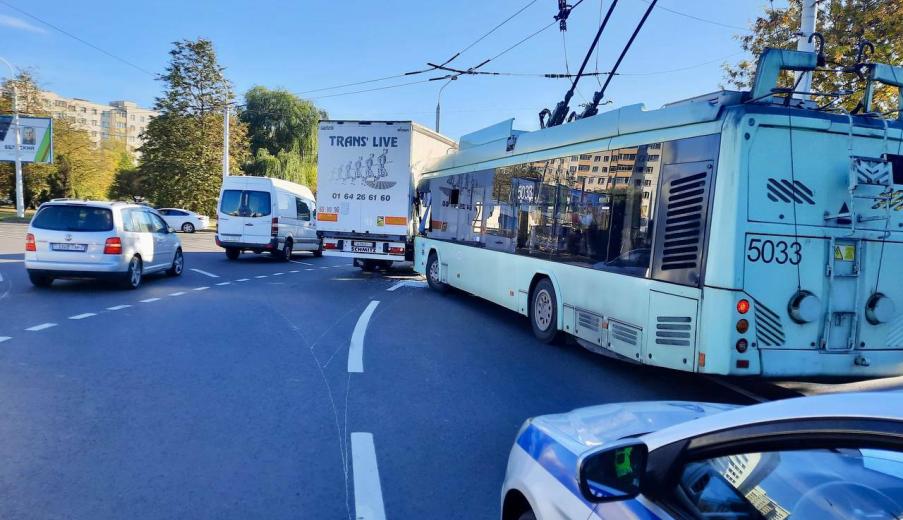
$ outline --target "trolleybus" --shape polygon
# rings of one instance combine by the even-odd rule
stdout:
[[[459,150],[435,161],[424,174],[417,191],[421,222],[415,245],[415,267],[438,291],[453,286],[528,316],[536,337],[548,342],[565,333],[593,351],[641,363],[701,373],[770,376],[879,376],[903,374],[903,165],[902,120],[869,113],[873,88],[882,83],[899,89],[903,83],[903,68],[869,64],[864,114],[853,115],[792,98],[776,84],[782,70],[815,70],[816,54],[770,49],[763,53],[752,92],[723,91],[647,111],[636,105],[534,132],[513,131],[511,120],[462,137]]]

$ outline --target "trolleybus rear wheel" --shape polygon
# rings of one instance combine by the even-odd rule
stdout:
[[[532,292],[530,304],[529,313],[532,329],[535,336],[541,341],[545,343],[552,343],[557,339],[559,332],[557,326],[557,299],[554,288],[549,279],[543,278],[537,283]]]

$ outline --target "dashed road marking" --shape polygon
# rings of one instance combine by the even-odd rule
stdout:
[[[108,307],[107,310],[112,311],[116,311],[130,307],[132,306],[130,305],[116,305],[118,306]]]
[[[154,302],[160,300],[160,298],[147,298],[149,299],[140,300],[141,303],[147,303]]]
[[[321,269],[328,269],[328,266],[323,266],[321,267],[319,268]]]
[[[289,271],[289,273],[297,273],[300,271],[296,270],[293,270]]]
[[[427,283],[425,281],[415,280],[402,280],[387,289],[387,291],[394,291],[402,287],[409,286],[407,287],[423,288],[427,287]]]
[[[363,373],[363,356],[364,342],[366,331],[369,321],[379,302],[374,300],[370,302],[359,318],[354,328],[350,343],[347,370],[350,373]]]
[[[67,319],[74,320],[80,320],[97,315],[94,313],[82,313],[84,314],[73,315],[75,316],[71,316]]]
[[[191,290],[195,291],[201,291],[206,290],[210,288],[209,286],[201,286],[203,287],[198,287]]]
[[[307,262],[298,261],[292,260],[290,260],[290,262],[300,264],[309,266],[314,265]]]
[[[250,280],[247,278],[243,278],[241,279],[237,279],[236,282],[245,282]]]
[[[169,296],[174,297],[183,295],[186,293],[183,291],[177,291],[179,292],[170,293]]]
[[[0,343],[2,343],[11,339],[13,338],[5,336],[0,336]]]
[[[219,276],[199,269],[193,268],[190,269],[190,270],[209,277],[214,278],[219,278]]]
[[[58,324],[55,323],[45,323],[34,326],[24,329],[27,331],[40,331],[54,327]]]
[[[282,272],[278,272],[276,273],[275,273],[271,276],[280,276],[286,274]]]
[[[305,269],[305,271],[313,271],[316,269],[312,268],[309,268]]]
[[[351,432],[351,448],[354,490],[355,518],[359,520],[386,520],[385,512],[381,489],[374,443],[372,433]]]
[[[266,275],[258,275],[253,278],[260,279],[265,278],[268,276]]]
[[[222,286],[229,285],[232,283],[227,281],[228,282],[223,282],[215,284],[218,286]]]

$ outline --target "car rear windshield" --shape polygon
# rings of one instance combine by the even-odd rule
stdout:
[[[31,226],[38,229],[65,231],[98,232],[109,231],[113,229],[113,218],[111,210],[104,208],[74,205],[52,205],[41,208],[32,221]]]
[[[271,198],[269,192],[250,190],[224,190],[222,196],[220,209],[222,213],[230,216],[253,217],[260,217],[269,215],[271,212]]]

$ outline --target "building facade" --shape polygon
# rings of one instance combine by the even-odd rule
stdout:
[[[94,143],[98,145],[103,141],[118,140],[124,142],[130,151],[136,152],[143,142],[142,135],[151,119],[157,115],[155,111],[140,107],[131,101],[114,101],[108,104],[97,103],[77,98],[67,98],[50,91],[42,91],[40,95],[45,108],[55,119],[66,119],[78,128],[86,131]]]

